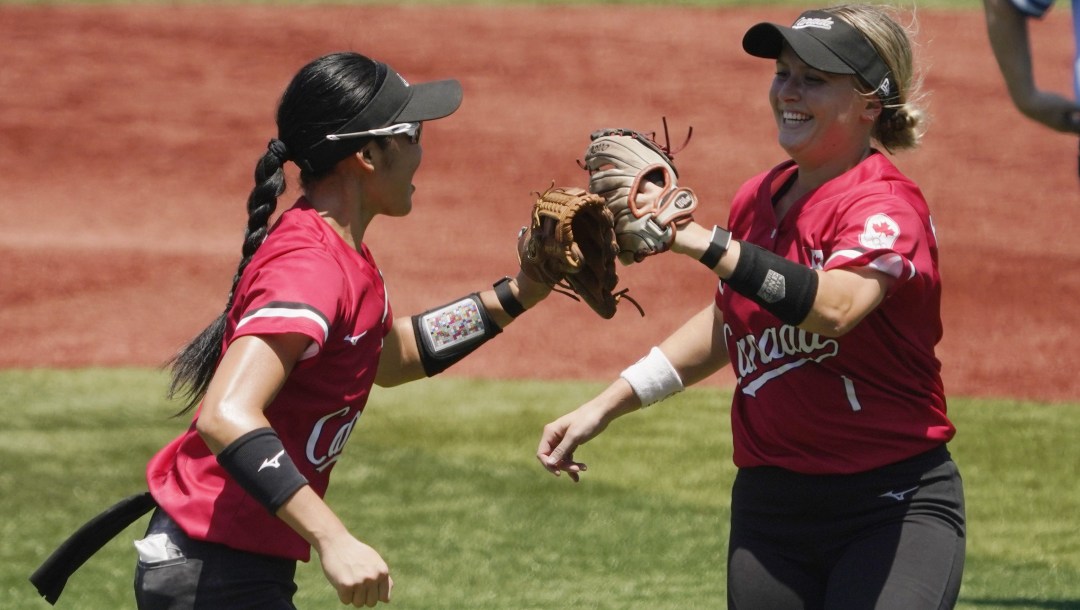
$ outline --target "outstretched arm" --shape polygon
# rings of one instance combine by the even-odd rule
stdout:
[[[827,271],[813,270],[751,245],[730,238],[725,252],[711,267],[718,276],[726,281],[728,288],[752,298],[762,285],[759,278],[768,274],[786,275],[786,291],[783,298],[762,303],[763,307],[784,321],[801,329],[830,337],[844,336],[883,301],[894,279],[886,274],[869,268],[835,269]],[[714,235],[712,231],[692,222],[677,233],[673,250],[698,260],[708,251]],[[752,279],[737,280],[736,275]]]
[[[546,469],[557,476],[565,471],[575,483],[587,466],[583,463],[574,461],[574,452],[581,445],[597,436],[616,418],[642,408],[643,403],[626,377],[634,377],[625,373],[598,395],[575,410],[544,426],[536,457]],[[711,303],[661,343],[658,348],[684,387],[698,382],[728,363],[728,356],[723,334],[723,317],[718,308]]]
[[[416,330],[412,316],[396,319],[389,335],[385,338],[375,382],[379,386],[390,387],[423,378],[428,375],[417,339]],[[515,301],[524,310],[530,309],[548,296],[551,290],[550,286],[533,280],[520,271],[504,288],[509,291],[511,307]],[[511,323],[520,311],[508,313],[495,290],[491,288],[478,293],[479,298],[487,314],[496,327],[501,330]],[[466,303],[467,308],[474,306]]]
[[[1009,0],[983,0],[984,8],[991,47],[1006,84],[1010,96],[1018,110],[1029,118],[1057,131],[1069,133],[1080,133],[1080,104],[1055,93],[1039,90],[1035,84],[1027,17],[1012,5]]]

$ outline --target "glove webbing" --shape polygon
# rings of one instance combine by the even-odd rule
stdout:
[[[634,299],[628,295],[629,288],[625,288],[612,294],[615,300],[616,306],[624,299],[634,305],[642,318],[646,315],[641,305]],[[551,287],[553,291],[562,294],[580,302],[582,299],[574,292],[572,288],[565,280],[562,280]]]

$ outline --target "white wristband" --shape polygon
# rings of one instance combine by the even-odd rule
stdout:
[[[651,405],[685,389],[684,385],[676,370],[661,350],[657,347],[653,347],[647,355],[621,372],[620,376],[628,382],[644,407]]]

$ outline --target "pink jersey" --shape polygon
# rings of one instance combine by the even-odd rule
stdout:
[[[303,198],[294,207],[284,212],[248,265],[237,288],[224,339],[225,348],[239,336],[302,332],[313,342],[265,413],[293,461],[320,497],[326,491],[330,473],[364,409],[375,375],[383,341],[393,321],[382,277],[365,245],[360,253],[348,246]],[[228,476],[195,430],[194,424],[152,458],[147,471],[150,491],[160,506],[193,538],[220,543],[236,549],[306,561],[311,553],[308,543],[283,522],[272,515]]]
[[[797,169],[791,160],[746,182],[733,200],[729,223],[733,236],[815,269],[870,267],[896,278],[884,302],[847,335],[834,340],[784,324],[750,300],[721,285],[715,298],[724,315],[726,341],[737,382],[732,408],[735,465],[742,467],[769,465],[809,474],[851,473],[865,471],[918,454],[951,439],[955,431],[946,414],[946,403],[935,347],[942,334],[937,244],[927,205],[919,189],[882,154],[875,152],[860,164],[800,199],[778,224],[774,213],[772,196]]]

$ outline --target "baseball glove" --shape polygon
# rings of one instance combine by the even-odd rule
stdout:
[[[618,257],[623,264],[630,264],[670,249],[677,228],[689,222],[697,205],[697,198],[691,189],[677,186],[677,173],[669,145],[662,146],[643,133],[630,129],[602,129],[592,133],[582,166],[590,173],[589,192],[601,195],[614,217],[617,242],[620,249]]]
[[[533,280],[545,283],[558,291],[585,302],[603,318],[609,319],[614,316],[617,304],[627,291],[613,293],[618,281],[615,262],[618,253],[612,213],[605,207],[603,198],[576,187],[553,187],[542,193],[538,193],[532,212],[530,224],[522,229],[518,244],[518,251],[522,270]]]

